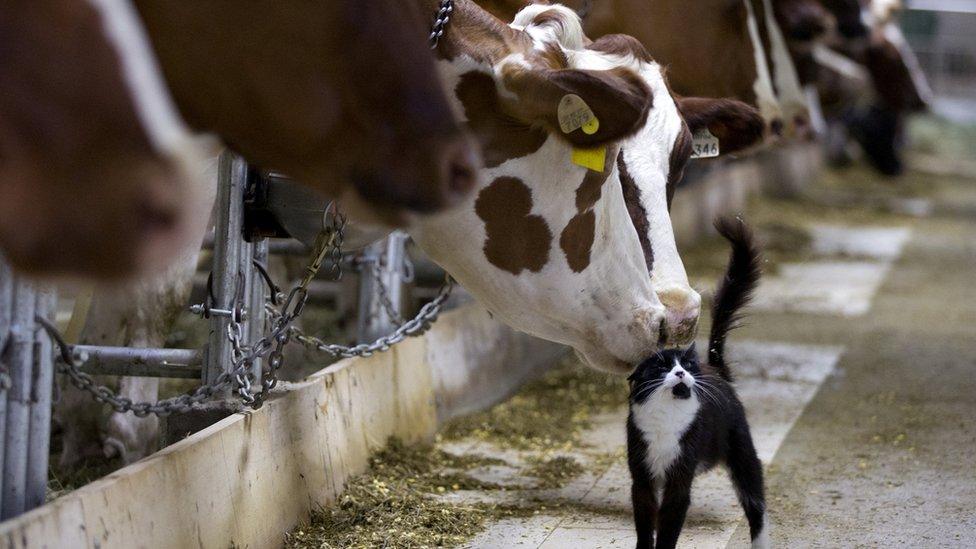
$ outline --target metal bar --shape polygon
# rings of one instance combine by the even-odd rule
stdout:
[[[219,161],[213,268],[214,308],[229,309],[233,307],[239,281],[238,279],[241,253],[243,212],[243,193],[247,175],[247,166],[245,161],[230,151],[226,151],[221,154]],[[221,373],[231,368],[232,359],[231,346],[227,336],[227,327],[232,319],[217,316],[211,318],[210,341],[207,360],[203,373],[203,383],[213,383]]]
[[[3,473],[4,483],[0,508],[0,519],[4,520],[23,513],[26,507],[27,452],[28,448],[31,381],[33,365],[35,295],[34,288],[30,283],[18,276],[14,280],[13,306],[8,345],[8,364],[11,381],[11,386],[7,396],[6,430],[4,441],[4,463]]]
[[[372,341],[394,329],[395,323],[382,304],[380,291],[384,291],[377,283],[377,278],[382,282],[394,312],[400,315],[403,278],[403,266],[407,236],[397,230],[386,238],[367,247],[365,257],[374,260],[364,262],[360,275],[357,327],[357,339],[361,342]]]
[[[0,473],[4,470],[4,458],[6,443],[7,396],[10,381],[9,374],[9,364],[6,344],[8,340],[12,313],[13,289],[13,272],[0,256]],[[0,493],[3,493],[5,483],[4,476],[0,474]]]
[[[47,334],[35,328],[32,384],[30,398],[29,436],[27,456],[25,511],[38,507],[45,502],[48,479],[48,466],[50,450],[50,440],[54,371],[52,343]],[[54,287],[45,287],[38,290],[35,305],[35,314],[50,319],[56,307],[57,296]]]
[[[93,375],[109,375],[195,379],[201,379],[205,352],[195,349],[140,349],[124,347],[114,347],[77,345],[72,347],[75,353],[81,355],[86,359],[82,367],[83,372]]]
[[[265,283],[252,263],[255,259],[267,265],[267,239],[262,239],[259,241],[245,244],[242,256],[242,266],[245,276],[245,300],[248,313],[245,326],[247,342],[250,346],[263,336],[265,324]],[[255,387],[260,387],[262,375],[263,359],[257,357],[252,366],[252,372]]]

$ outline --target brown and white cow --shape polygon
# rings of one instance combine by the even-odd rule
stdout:
[[[828,118],[833,118],[830,157],[836,162],[849,162],[844,146],[848,135],[857,141],[871,165],[885,175],[899,175],[903,170],[901,150],[906,115],[926,109],[931,101],[932,92],[915,56],[901,32],[897,19],[902,3],[892,0],[861,2],[860,20],[865,33],[856,33],[850,37],[840,34],[831,46],[835,49],[820,47],[814,53],[823,74],[819,86]]]
[[[586,10],[584,27],[587,34],[596,37],[617,33],[635,36],[667,69],[670,84],[679,94],[735,98],[760,108],[772,135],[793,135],[798,127],[804,133],[807,123],[806,104],[792,64],[783,53],[784,44],[771,11],[766,9],[769,0],[709,0],[690,2],[679,0],[605,0],[590,2],[583,0],[565,0],[569,7]],[[509,17],[527,3],[548,3],[548,0],[482,0],[481,4],[500,17]]]
[[[193,225],[186,204],[202,199],[196,148],[181,118],[195,131],[214,134],[262,168],[284,172],[351,205],[366,202],[368,211],[394,224],[405,222],[404,212],[430,212],[456,203],[471,186],[478,155],[453,119],[441,91],[426,42],[429,21],[422,23],[414,7],[391,0],[376,0],[367,10],[354,0],[311,3],[300,1],[227,3],[214,0],[187,2],[114,0],[19,0],[5,4],[0,22],[0,226],[0,248],[15,266],[34,273],[113,279],[163,268],[186,242]]]
[[[612,34],[589,44],[574,11],[562,6],[532,5],[519,12],[508,28],[468,1],[456,3],[453,31],[439,47],[441,73],[454,91],[457,113],[482,143],[486,165],[478,172],[478,192],[456,209],[424,219],[410,230],[416,242],[496,316],[520,331],[573,346],[591,367],[623,374],[663,343],[683,344],[694,337],[701,297],[691,288],[676,249],[668,211],[669,194],[691,153],[691,130],[708,127],[728,153],[750,146],[762,138],[763,122],[757,111],[738,101],[672,97],[661,68],[634,38]],[[555,114],[562,95],[576,93],[588,103],[600,105],[600,96],[622,86],[652,101],[650,111],[633,119],[639,122],[636,135],[607,145],[601,169],[589,169],[571,162],[575,147],[593,145],[577,140],[586,136],[580,129],[565,135],[551,123],[543,124],[509,107],[508,98],[523,96],[523,83],[512,79],[534,73],[548,76],[580,74],[598,75],[610,88],[588,95],[567,87],[554,96],[546,93],[540,106]]]

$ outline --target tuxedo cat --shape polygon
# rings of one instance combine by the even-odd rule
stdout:
[[[748,520],[753,548],[768,547],[762,467],[754,447],[744,409],[731,384],[733,380],[724,358],[725,338],[739,318],[739,311],[749,301],[761,275],[759,250],[751,231],[741,220],[719,219],[715,227],[733,246],[727,271],[718,288],[714,300],[707,362],[701,364],[694,345],[685,350],[663,350],[641,363],[631,376],[630,410],[627,423],[628,460],[632,478],[632,499],[639,549],[675,547],[688,510],[694,475],[718,464],[724,465],[728,471]]]

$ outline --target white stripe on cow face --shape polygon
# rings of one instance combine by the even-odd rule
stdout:
[[[561,233],[578,214],[576,192],[589,171],[570,162],[571,146],[562,139],[550,134],[535,152],[508,159],[495,166],[479,170],[478,187],[467,201],[452,211],[418,220],[410,234],[427,254],[450,273],[498,318],[518,330],[574,347],[592,367],[623,374],[656,349],[665,311],[652,286],[640,242],[628,215],[611,146],[606,179],[592,208],[595,229],[588,266],[575,271],[560,246]],[[530,219],[535,229],[542,225],[548,230],[549,253],[543,264],[507,271],[485,258],[491,231],[487,222],[478,216],[476,203],[490,193],[496,181],[515,179],[531,199],[529,204],[508,204],[507,209],[517,210],[514,223]],[[462,55],[450,60],[437,61],[443,80],[459,114],[465,111],[455,94],[462,75],[474,71],[494,76],[496,67],[480,66]],[[572,67],[598,70],[630,65],[635,61],[581,52],[566,52]],[[665,182],[671,145],[660,138],[656,143],[664,160],[660,180]],[[518,231],[519,227],[502,224],[501,230]],[[529,235],[513,234],[525,242]]]
[[[127,84],[140,121],[150,141],[158,153],[173,156],[185,155],[194,138],[177,111],[164,80],[144,27],[130,0],[88,0],[101,16],[109,42],[114,45],[119,57],[123,77]]]
[[[621,154],[631,176],[640,193],[640,202],[648,221],[648,237],[653,253],[651,276],[652,285],[666,312],[669,345],[684,345],[692,340],[696,332],[701,302],[700,294],[691,287],[677,248],[667,202],[667,183],[670,167],[670,157],[682,128],[682,119],[666,85],[659,66],[655,62],[640,66],[640,74],[653,90],[654,104],[645,126],[633,137],[623,144]]]
[[[770,38],[772,70],[781,109],[784,115],[787,135],[794,135],[797,131],[797,127],[801,121],[806,125],[809,115],[804,94],[784,37],[775,17],[771,0],[763,0],[766,27]]]
[[[747,26],[753,49],[757,78],[753,85],[753,90],[756,95],[758,108],[767,122],[782,119],[782,110],[776,98],[771,75],[764,51],[764,47],[760,35],[757,20],[750,0],[742,0],[747,12]]]

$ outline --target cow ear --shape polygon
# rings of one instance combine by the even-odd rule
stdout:
[[[639,76],[629,69],[619,68],[604,71],[569,69],[534,69],[510,63],[502,72],[502,83],[508,94],[504,93],[506,110],[514,117],[527,123],[544,126],[579,147],[594,147],[629,137],[645,124],[653,97],[650,89]],[[560,127],[560,103],[569,95],[576,95],[595,116],[597,123],[586,128],[576,128],[565,134]]]
[[[738,100],[691,97],[676,97],[675,100],[679,111],[692,133],[707,128],[711,134],[719,139],[720,154],[734,153],[750,147],[762,141],[765,124],[760,112],[755,108]]]

